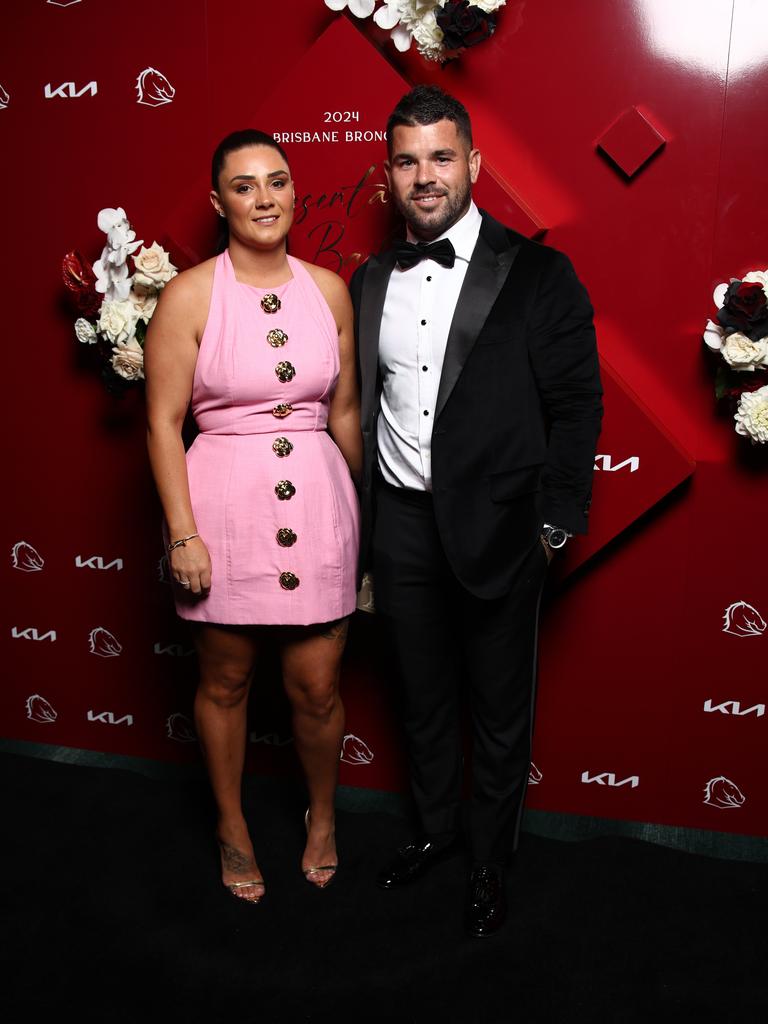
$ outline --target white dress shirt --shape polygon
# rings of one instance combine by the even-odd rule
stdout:
[[[431,445],[434,414],[448,336],[456,305],[471,256],[477,242],[482,220],[473,202],[459,221],[438,238],[449,238],[456,252],[454,268],[446,268],[428,258],[406,271],[395,266],[390,277],[383,312],[379,345],[379,363],[383,383],[377,429],[379,467],[385,480],[395,486],[424,491],[432,490]]]

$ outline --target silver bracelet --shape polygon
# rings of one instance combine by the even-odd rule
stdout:
[[[191,540],[199,537],[199,533],[195,533],[179,539],[175,541],[168,545],[168,553],[172,552],[175,549],[180,546],[186,546],[187,542]]]

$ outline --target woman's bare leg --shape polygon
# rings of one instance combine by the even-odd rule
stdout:
[[[340,663],[348,633],[348,620],[344,619],[307,632],[292,631],[280,646],[284,686],[292,706],[294,743],[305,773],[310,802],[309,832],[302,862],[302,869],[337,864],[334,828],[334,802],[341,748],[344,732],[344,711],[339,692]],[[318,872],[308,876],[315,884],[322,885],[330,880],[333,872]]]
[[[217,834],[221,849],[222,881],[226,884],[261,878],[242,808],[241,789],[246,740],[247,700],[258,652],[258,643],[254,632],[206,624],[199,627],[195,636],[200,668],[200,680],[195,700],[195,720],[218,812]],[[236,894],[252,901],[263,895],[264,889],[259,885],[239,887]]]

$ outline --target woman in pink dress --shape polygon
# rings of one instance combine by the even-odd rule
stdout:
[[[216,802],[223,883],[237,896],[257,903],[266,891],[242,810],[241,784],[246,738],[246,705],[260,649],[267,640],[279,643],[284,685],[292,706],[294,742],[305,772],[309,795],[302,869],[309,882],[324,888],[338,865],[334,836],[334,796],[345,723],[337,682],[349,616],[354,609],[358,535],[358,505],[352,478],[360,473],[361,445],[350,298],[338,275],[287,255],[285,241],[293,220],[294,190],[286,155],[269,135],[248,129],[226,137],[214,152],[211,202],[228,227],[229,245],[219,256],[177,276],[165,288],[151,324],[145,348],[150,459],[165,516],[168,548],[179,616],[194,622],[201,675],[195,701],[195,718]],[[190,403],[200,433],[185,456],[180,430]]]

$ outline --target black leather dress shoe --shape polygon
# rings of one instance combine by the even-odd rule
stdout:
[[[503,871],[498,865],[478,864],[473,869],[470,876],[465,913],[465,923],[467,931],[472,937],[485,937],[497,931],[506,921],[506,900]]]
[[[458,844],[455,840],[444,843],[437,843],[427,838],[423,837],[398,849],[394,858],[378,874],[377,883],[381,888],[390,889],[405,885],[417,879],[433,866],[453,856],[458,850]]]

